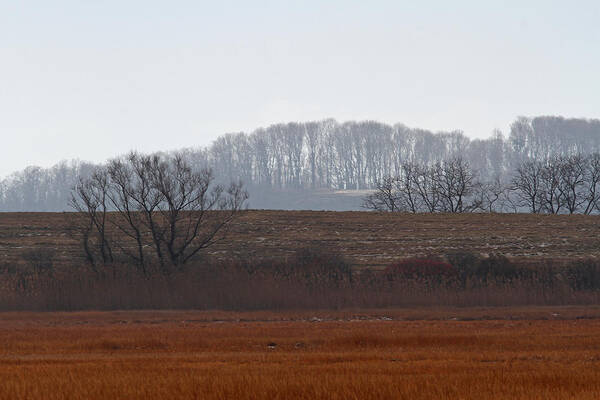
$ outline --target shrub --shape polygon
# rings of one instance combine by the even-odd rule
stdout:
[[[457,271],[460,282],[464,285],[468,282],[483,283],[491,282],[498,283],[506,283],[518,278],[523,278],[529,276],[528,270],[524,268],[520,268],[513,263],[506,257],[502,255],[495,254],[485,257],[467,252],[460,252],[446,255],[446,258]]]
[[[352,282],[352,267],[340,256],[334,252],[329,251],[319,248],[305,248],[297,251],[285,260],[264,260],[252,266],[248,266],[249,269],[263,275],[267,274],[279,279],[311,287],[338,287],[343,284],[348,284]]]
[[[306,248],[298,250],[295,254],[286,264],[309,281],[314,283],[335,284],[352,281],[352,267],[340,256],[334,252],[326,251],[321,248]]]
[[[484,281],[493,280],[496,282],[509,282],[521,276],[525,270],[520,269],[515,265],[505,256],[493,254],[486,258],[482,258],[476,271],[476,276]]]
[[[45,248],[35,248],[30,250],[26,251],[22,254],[22,258],[26,263],[27,266],[31,268],[31,272],[38,274],[53,274],[54,265],[55,253],[53,249]]]
[[[566,273],[569,283],[574,290],[596,290],[600,289],[600,263],[597,261],[588,259],[586,260],[581,260],[574,263],[567,267]]]
[[[384,271],[384,274],[389,281],[408,280],[413,280],[424,283],[439,283],[453,281],[457,276],[457,270],[450,263],[432,259],[408,259],[388,266]]]
[[[372,270],[373,269],[367,268],[358,273],[357,278],[355,283],[360,287],[371,288],[376,288],[380,287],[381,281],[381,274]]]

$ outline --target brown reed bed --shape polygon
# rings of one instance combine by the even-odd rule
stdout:
[[[238,313],[234,312],[161,311],[157,312],[0,313],[0,399],[154,399],[171,398],[234,399],[390,399],[596,399],[600,394],[600,309],[591,307],[529,307],[525,308],[466,308],[271,312]]]

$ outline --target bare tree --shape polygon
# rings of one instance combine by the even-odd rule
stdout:
[[[423,200],[419,198],[419,193],[417,188],[417,184],[419,177],[418,175],[421,170],[418,165],[411,163],[403,163],[401,167],[401,177],[397,182],[397,188],[401,202],[406,210],[415,213],[421,211],[423,204]]]
[[[171,265],[179,267],[187,262],[200,251],[219,240],[224,228],[242,207],[248,196],[244,190],[241,182],[231,184],[226,191],[221,185],[211,185],[214,179],[211,170],[193,171],[181,156],[176,156],[169,162],[162,160],[155,164],[151,170],[152,185],[160,195],[161,201],[156,208],[162,217],[157,228],[160,245],[164,244],[170,259]],[[212,210],[219,210],[219,212],[208,213]]]
[[[364,198],[362,206],[363,208],[376,211],[386,211],[393,212],[400,211],[399,202],[399,195],[397,191],[397,186],[398,178],[388,177],[384,178],[381,182],[377,183],[377,187],[375,191]]]
[[[586,172],[586,158],[579,154],[576,154],[568,157],[562,157],[560,160],[560,188],[561,194],[564,200],[564,204],[570,215],[574,214],[582,207],[586,200],[585,186]]]
[[[431,213],[439,211],[442,200],[437,185],[435,174],[435,169],[421,164],[416,167],[413,183],[415,188],[423,210]]]
[[[436,164],[433,168],[433,178],[435,185],[435,189],[438,192],[441,199],[442,209],[445,212],[458,213],[469,211],[476,207],[467,203],[468,196],[472,194],[476,184],[475,175],[469,166],[468,162],[460,157],[454,157],[446,161]]]
[[[543,164],[538,161],[526,161],[518,167],[511,181],[511,190],[515,192],[516,196],[519,201],[519,205],[523,207],[527,207],[531,213],[540,213],[542,206],[542,176],[544,169]]]
[[[227,226],[243,208],[248,196],[241,182],[233,183],[227,188],[215,184],[213,173],[209,169],[193,170],[182,154],[176,154],[171,156],[145,155],[130,153],[127,157],[110,161],[106,167],[100,169],[90,178],[81,180],[72,193],[72,206],[88,219],[87,235],[93,226],[102,239],[100,244],[110,257],[103,256],[103,263],[112,262],[112,250],[118,249],[135,263],[144,274],[149,274],[149,260],[156,260],[161,271],[168,275],[181,268],[199,252],[223,238]],[[110,221],[120,236],[111,243],[107,234],[107,225]],[[109,209],[116,211],[109,215]]]
[[[70,205],[83,217],[75,227],[79,229],[82,236],[82,242],[86,256],[91,265],[95,266],[96,262],[92,243],[97,241],[97,245],[103,265],[113,261],[113,254],[108,232],[107,215],[109,201],[108,196],[109,184],[108,177],[103,168],[97,168],[88,179],[84,179],[80,178],[79,182],[74,188],[71,196]]]
[[[472,205],[473,210],[478,210],[491,213],[497,213],[512,209],[516,211],[512,204],[509,193],[510,187],[502,182],[499,176],[497,176],[491,182],[479,182],[474,185]]]
[[[468,163],[460,158],[453,158],[448,161],[431,166],[408,163],[402,165],[402,173],[396,177],[386,177],[377,184],[377,190],[365,198],[363,207],[380,211],[406,211],[417,212],[421,211],[434,212],[461,212],[472,211],[477,207],[468,201],[476,186],[475,176],[469,167]]]
[[[558,214],[565,205],[564,190],[562,183],[562,177],[563,161],[561,157],[557,156],[554,156],[542,163],[542,168],[540,176],[540,211],[552,214]]]
[[[585,158],[585,164],[586,164],[584,181],[587,188],[585,198],[583,213],[587,215],[595,211],[600,211],[600,153],[594,153]]]

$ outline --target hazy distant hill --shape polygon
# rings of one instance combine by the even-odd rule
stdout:
[[[600,120],[568,119],[560,117],[544,116],[532,118],[519,118],[513,122],[508,137],[496,131],[487,139],[469,139],[461,131],[433,132],[397,124],[392,126],[374,121],[347,122],[341,123],[331,120],[301,123],[277,124],[248,133],[226,134],[218,138],[209,147],[182,150],[186,157],[195,168],[211,167],[220,181],[243,180],[250,192],[250,207],[261,209],[357,210],[360,206],[362,191],[371,189],[385,176],[398,174],[402,164],[407,161],[431,163],[458,155],[466,159],[483,179],[510,177],[516,166],[528,159],[544,159],[553,154],[587,153],[600,150]],[[69,193],[79,176],[87,176],[95,166],[85,162],[62,162],[50,168],[29,167],[4,178],[0,184],[0,211],[57,211],[68,210]]]

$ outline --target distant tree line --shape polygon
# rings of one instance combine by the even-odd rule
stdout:
[[[315,122],[279,124],[255,130],[251,133],[234,133],[221,136],[208,147],[184,150],[180,153],[194,170],[209,168],[219,181],[241,180],[250,188],[262,188],[270,190],[291,189],[305,190],[318,189],[375,189],[388,177],[403,176],[407,165],[432,167],[439,164],[443,167],[447,161],[459,156],[476,172],[479,182],[505,182],[511,180],[514,173],[528,161],[537,161],[543,163],[555,156],[584,155],[600,151],[600,120],[570,119],[559,117],[538,117],[534,118],[519,118],[512,124],[508,138],[497,130],[487,139],[469,139],[460,131],[434,133],[426,130],[409,128],[401,124],[391,125],[370,121],[337,123],[334,119]],[[95,166],[84,162],[61,163],[49,169],[30,167],[7,177],[0,183],[0,211],[40,210],[45,211],[68,210],[69,192],[80,176],[90,176]]]
[[[370,210],[397,212],[439,212],[452,213],[475,212],[511,212],[526,211],[531,213],[566,214],[582,213],[583,214],[600,213],[600,152],[589,154],[555,155],[543,160],[527,160],[518,165],[513,173],[504,180],[498,176],[491,180],[484,178],[469,165],[468,161],[459,156],[431,164],[407,162],[402,165],[400,174],[383,178],[377,185],[376,190],[364,198],[363,207]]]

